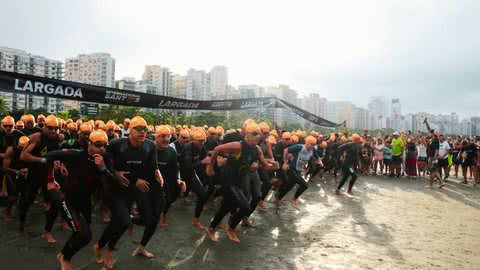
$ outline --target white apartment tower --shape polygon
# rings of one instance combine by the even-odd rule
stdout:
[[[210,85],[212,98],[210,99],[223,99],[227,98],[228,76],[228,72],[227,67],[223,66],[217,66],[213,67],[210,73]]]
[[[0,47],[0,70],[32,75],[56,79],[63,79],[63,63],[60,61],[49,59],[45,57],[32,54],[22,50],[5,47]],[[49,98],[20,94],[7,93],[0,90],[0,95],[5,99],[8,109],[12,111],[35,110],[45,110],[49,113],[57,113],[64,110],[63,102],[61,99]]]
[[[109,53],[93,53],[89,54],[80,54],[76,57],[65,59],[65,80],[107,87],[115,87],[115,60]],[[69,109],[75,108],[78,109],[78,102],[66,102],[65,107]]]
[[[157,95],[163,95],[170,96],[172,89],[172,74],[168,68],[157,65],[146,65],[144,73],[143,72],[142,80],[151,82],[152,85],[156,86],[158,90]]]

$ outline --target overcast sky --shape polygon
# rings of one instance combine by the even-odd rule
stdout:
[[[401,100],[403,113],[425,111],[435,113],[458,112],[463,118],[480,114],[480,1],[473,0],[365,1],[312,1],[246,0],[238,1],[218,0],[167,1],[89,0],[76,1],[54,0],[46,1],[0,0],[1,13],[0,20],[0,45],[17,48],[62,61],[79,53],[108,52],[116,59],[116,77],[133,76],[140,79],[145,64],[157,64],[168,67],[175,73],[185,73],[189,67],[208,70],[215,65],[226,65],[229,70],[229,80],[232,85],[245,84],[273,85],[288,84],[302,95],[315,92],[331,100],[348,100],[359,106],[366,106],[371,96],[380,95]]]

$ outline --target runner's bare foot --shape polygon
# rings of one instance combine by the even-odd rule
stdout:
[[[113,251],[107,248],[103,258],[103,264],[104,268],[109,269],[113,269],[114,255]]]
[[[61,269],[62,270],[72,270],[72,264],[71,262],[64,259],[63,254],[59,253],[58,255],[57,253],[57,259],[60,265]]]
[[[281,208],[282,203],[281,200],[277,199],[275,199],[275,204],[277,208]]]
[[[231,241],[239,243],[240,241],[236,234],[236,230],[231,228],[232,227],[228,226],[226,232],[228,237]]]
[[[297,198],[296,200],[295,198],[291,200],[292,207],[296,209],[298,209],[298,207]]]
[[[109,223],[110,221],[110,217],[108,212],[104,212],[103,215],[103,222],[105,223]]]
[[[42,238],[45,238],[49,244],[55,244],[56,242],[56,240],[50,232],[45,231],[45,232],[42,233]]]
[[[218,242],[219,241],[218,239],[218,235],[216,234],[215,230],[210,227],[209,227],[207,228],[206,229],[206,230],[209,236],[210,240],[214,242]]]
[[[101,250],[98,244],[94,244],[93,247],[94,254],[95,258],[95,262],[98,264],[102,264],[103,263],[102,252],[102,248]]]
[[[251,226],[254,225],[252,224],[254,223],[247,218],[246,218],[242,221],[241,225],[244,226],[248,226],[246,227]]]
[[[62,221],[62,227],[63,229],[68,231],[72,231],[72,230],[65,221]]]
[[[136,248],[132,255],[133,256],[142,256],[148,259],[150,259],[154,258],[154,254],[151,253],[144,248],[146,247],[140,246]]]
[[[160,227],[168,227],[167,219],[165,214],[162,214],[160,220]]]
[[[353,195],[353,194],[352,190],[348,190],[347,192],[348,194]]]
[[[192,226],[199,228],[199,229],[204,230],[205,228],[200,222],[199,218],[194,218],[193,223],[192,221]]]
[[[446,185],[444,184],[442,184],[438,187],[441,189]]]
[[[342,194],[339,190],[335,190],[335,195],[342,195]]]
[[[266,209],[266,206],[264,201],[262,200],[260,200],[258,204],[259,207],[263,209]]]

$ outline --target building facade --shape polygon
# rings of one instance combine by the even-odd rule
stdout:
[[[63,80],[64,70],[63,63],[60,61],[49,59],[45,57],[32,54],[22,50],[5,47],[0,47],[0,70],[56,79]],[[3,92],[3,90],[0,94],[5,100],[7,106],[10,111],[44,110],[50,113],[56,113],[64,111],[64,101],[60,99],[42,97],[29,95]]]

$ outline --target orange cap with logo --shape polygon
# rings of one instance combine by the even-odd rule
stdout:
[[[317,143],[317,139],[315,137],[311,136],[307,136],[305,140],[305,143],[311,145],[315,145]]]
[[[67,129],[71,131],[77,131],[77,127],[76,123],[70,122],[72,123],[67,124]]]
[[[142,127],[147,127],[147,122],[140,116],[134,116],[130,121],[130,123],[129,128],[132,129],[135,127],[141,126]]]
[[[108,142],[108,137],[105,131],[101,130],[94,130],[96,131],[92,131],[89,136],[89,140],[94,143],[97,142],[109,143]]]
[[[292,142],[296,144],[297,143],[299,142],[299,137],[295,134],[291,136],[291,138]]]
[[[268,124],[269,123],[264,122],[260,122],[262,123],[259,123],[260,129],[262,133],[268,133],[270,132],[270,128]]]
[[[30,139],[28,139],[30,138],[26,136],[22,136],[19,138],[18,145],[19,146],[22,148],[26,147],[28,144]]]
[[[182,129],[179,134],[181,137],[185,137],[188,138],[190,137],[190,133],[188,129]]]
[[[219,135],[223,135],[224,133],[224,128],[220,126],[217,126],[216,129],[216,133]]]
[[[48,128],[48,126],[53,127],[58,127],[59,125],[58,119],[53,115],[50,115],[45,118],[45,124]]]
[[[213,127],[209,127],[207,132],[208,132],[209,135],[215,135],[216,133],[216,129]]]
[[[5,116],[2,120],[2,122],[1,120],[2,125],[9,125],[13,126],[15,125],[15,121],[13,117],[11,116]]]
[[[107,120],[106,126],[107,130],[113,130],[116,124],[115,123],[113,120],[109,120],[108,122]]]
[[[82,123],[80,126],[79,131],[82,132],[91,132],[93,131],[93,127],[87,122],[86,123]]]
[[[285,140],[291,139],[292,136],[290,132],[284,132],[282,135],[282,139]]]
[[[249,124],[245,127],[245,132],[248,133],[252,133],[257,132],[255,133],[260,133],[261,130],[259,125],[254,122],[253,122]]]
[[[37,122],[40,122],[40,120],[45,120],[46,119],[44,115],[43,114],[39,114],[37,117]]]
[[[266,141],[268,143],[273,145],[277,144],[277,140],[276,139],[273,135],[269,135]]]
[[[161,125],[157,127],[155,131],[155,136],[159,136],[166,135],[170,136],[171,134],[171,130],[169,126],[165,125]]]
[[[21,119],[24,123],[28,122],[32,122],[35,123],[35,119],[33,115],[31,114],[24,114],[26,115],[22,115]]]
[[[359,142],[361,139],[360,135],[356,134],[358,133],[353,133],[355,134],[352,134],[351,139],[352,142]]]
[[[192,135],[193,140],[198,141],[206,140],[206,136],[205,131],[201,128],[195,128],[197,129],[193,130],[191,135]]]
[[[24,122],[21,120],[20,120],[16,122],[16,126],[19,127],[24,127]]]
[[[114,131],[120,131],[121,129],[119,125],[115,125],[114,127]]]

